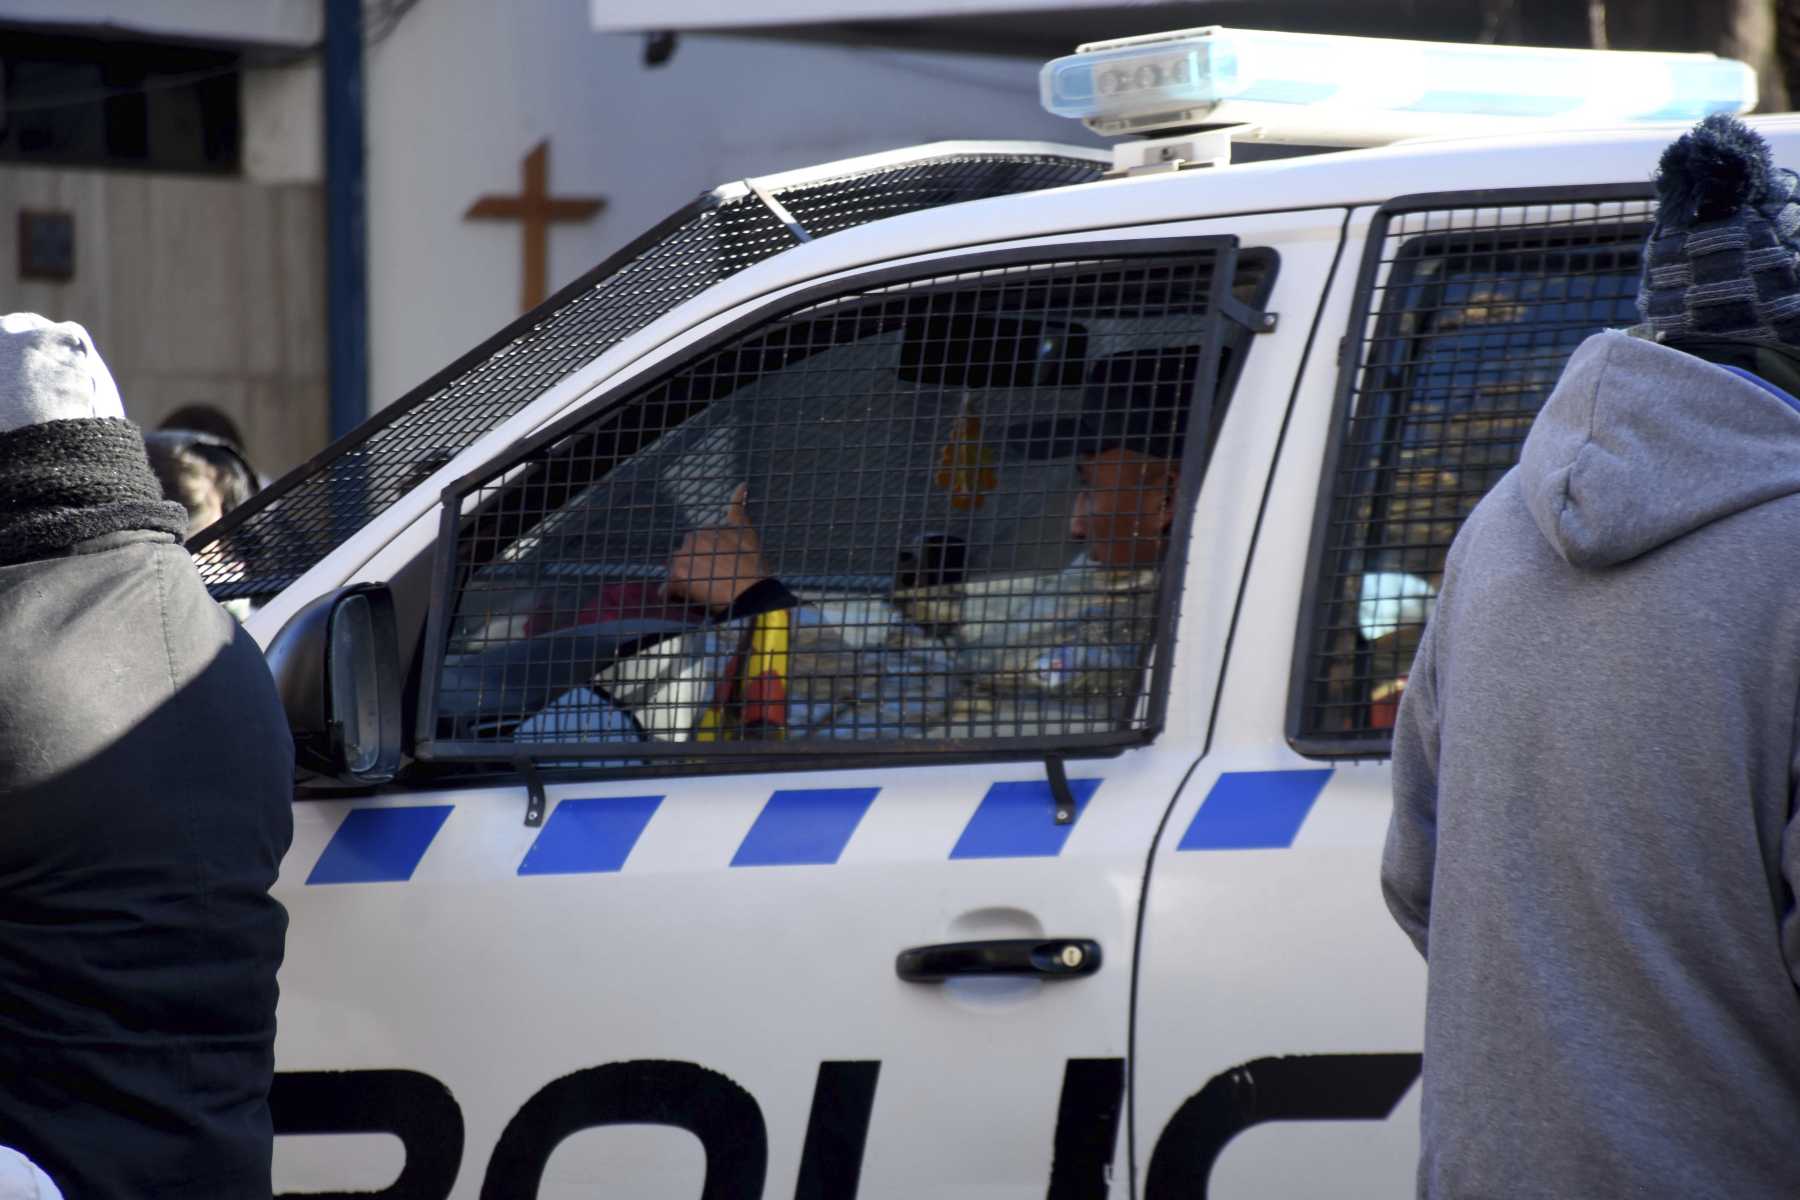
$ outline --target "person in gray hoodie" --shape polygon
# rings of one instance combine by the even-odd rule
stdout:
[[[1647,326],[1592,336],[1575,352],[1527,438],[1519,464],[1475,508],[1450,550],[1438,599],[1410,675],[1394,733],[1394,804],[1380,880],[1391,913],[1429,963],[1418,1193],[1425,1197],[1785,1197],[1800,1195],[1800,922],[1794,903],[1800,832],[1793,827],[1800,747],[1800,407],[1800,207],[1795,173],[1774,168],[1763,140],[1734,118],[1714,117],[1664,152],[1639,304]]]

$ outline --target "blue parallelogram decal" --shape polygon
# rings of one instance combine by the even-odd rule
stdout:
[[[350,883],[399,882],[408,881],[454,806],[450,805],[429,806],[360,808],[349,811],[309,874],[307,885]]]
[[[663,800],[661,795],[564,799],[553,810],[517,869],[518,876],[615,872],[620,870]]]
[[[953,860],[1028,857],[1054,857],[1060,853],[1075,823],[1056,825],[1053,799],[1048,780],[998,782],[991,786],[948,856]],[[1098,779],[1069,779],[1069,787],[1075,802],[1076,822],[1103,781]]]
[[[1219,776],[1176,847],[1180,851],[1263,849],[1286,849],[1293,843],[1308,813],[1334,772],[1330,768],[1258,772],[1227,772]]]
[[[880,788],[854,788],[850,789],[799,789],[775,791],[736,851],[731,867],[835,864]]]

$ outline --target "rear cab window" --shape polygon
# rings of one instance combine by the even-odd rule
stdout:
[[[1634,324],[1641,249],[1651,224],[1650,192],[1640,184],[1399,199],[1381,208],[1371,227],[1321,485],[1290,692],[1288,740],[1304,755],[1384,756],[1414,653],[1441,584],[1445,557],[1459,527],[1484,494],[1516,463],[1526,434],[1575,347],[1595,332]]]

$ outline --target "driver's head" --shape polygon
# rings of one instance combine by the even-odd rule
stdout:
[[[1170,459],[1153,457],[1121,446],[1109,448],[1082,457],[1078,463],[1081,486],[1075,497],[1069,523],[1070,538],[1083,542],[1088,555],[1097,566],[1121,569],[1154,566],[1163,555],[1174,518],[1179,466]]]
[[[1201,348],[1188,346],[1129,351],[1100,359],[1089,372],[1080,414],[1041,421],[1009,431],[1009,445],[1022,456],[1037,459],[1074,458],[1081,479],[1073,504],[1068,531],[1098,566],[1116,568],[1155,566],[1166,549],[1176,510],[1179,472]]]

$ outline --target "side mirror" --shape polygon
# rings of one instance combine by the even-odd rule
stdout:
[[[354,784],[388,782],[398,770],[401,754],[401,670],[393,597],[385,584],[360,584],[329,593],[301,608],[273,638],[266,653],[295,740],[297,765],[308,774]]]

